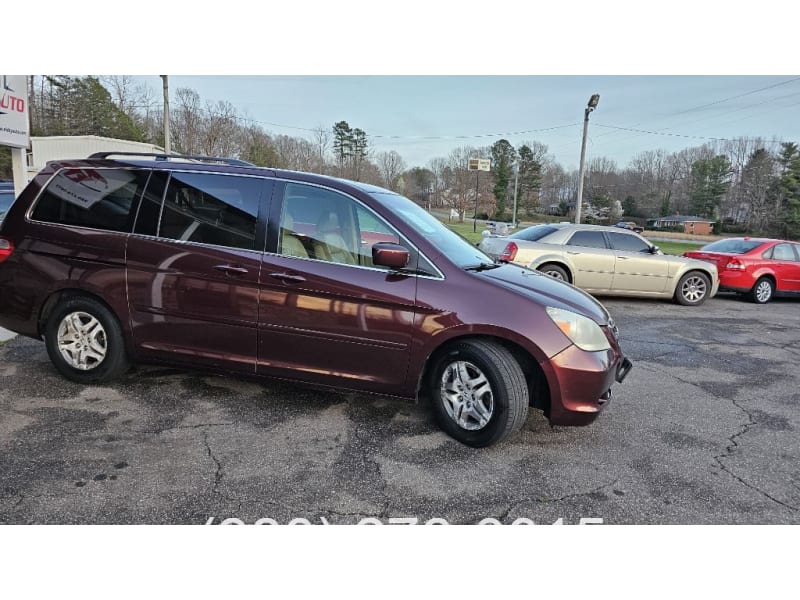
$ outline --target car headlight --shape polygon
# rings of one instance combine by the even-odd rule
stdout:
[[[586,351],[598,351],[610,349],[609,341],[599,325],[592,320],[576,313],[566,310],[553,307],[546,307],[547,314],[560,330],[577,346]]]

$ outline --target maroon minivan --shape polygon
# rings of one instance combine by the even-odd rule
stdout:
[[[553,425],[584,425],[593,421],[611,396],[612,383],[623,380],[632,365],[619,350],[617,330],[603,305],[575,287],[512,264],[497,264],[413,202],[393,192],[370,185],[310,174],[261,168],[232,159],[100,153],[85,159],[53,162],[40,172],[13,204],[0,229],[0,327],[43,340],[53,364],[65,377],[80,383],[106,382],[124,374],[132,362],[173,364],[247,376],[269,377],[409,399],[429,396],[442,429],[465,444],[485,447],[509,436],[524,424],[529,406],[542,409]]]

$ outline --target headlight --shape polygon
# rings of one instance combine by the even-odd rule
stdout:
[[[578,347],[587,351],[598,351],[610,349],[610,344],[601,327],[591,319],[570,311],[552,307],[547,307],[547,314],[564,334]]]

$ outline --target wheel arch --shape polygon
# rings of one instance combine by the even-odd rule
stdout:
[[[675,278],[675,282],[672,291],[674,295],[676,293],[681,280],[688,275],[694,272],[700,273],[706,276],[709,280],[709,284],[713,287],[714,283],[714,277],[711,271],[706,269],[701,266],[691,266],[682,272]]]
[[[531,264],[529,267],[541,272],[543,268],[549,265],[557,266],[565,271],[568,277],[568,283],[574,283],[574,274],[573,270],[567,262],[561,259],[552,258],[548,258],[540,262],[537,261],[536,267]]]
[[[769,279],[772,283],[774,292],[777,292],[777,279],[774,273],[770,271],[764,271],[753,275],[754,282],[752,287],[751,285],[751,290],[754,289],[760,279],[764,278]]]
[[[513,355],[522,369],[528,384],[529,406],[543,410],[549,418],[551,397],[549,384],[546,375],[539,362],[526,348],[512,340],[495,335],[465,333],[444,340],[429,353],[426,359],[417,382],[417,399],[426,392],[425,385],[431,374],[432,369],[450,350],[457,343],[473,340],[492,341],[501,345]]]
[[[102,304],[117,320],[127,338],[128,330],[127,324],[114,309],[110,303],[100,295],[80,288],[63,288],[51,292],[42,304],[38,318],[37,327],[39,336],[42,336],[48,320],[53,311],[61,301],[71,298],[80,297],[92,299]]]

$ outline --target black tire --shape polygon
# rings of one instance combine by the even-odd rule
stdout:
[[[442,429],[456,440],[473,447],[486,447],[505,439],[520,429],[527,419],[529,398],[527,383],[522,369],[512,353],[498,343],[486,340],[466,340],[452,345],[431,370],[428,384],[428,388],[437,420]],[[491,405],[491,412],[487,422],[481,426],[479,421],[466,415],[474,411],[464,408],[472,402],[479,406],[474,396],[460,396],[463,403],[458,413],[473,429],[460,425],[456,416],[451,416],[454,410],[447,398],[447,374],[458,371],[458,365],[464,365],[469,374],[474,376],[478,371],[488,382],[488,397],[485,385],[475,387],[481,394],[480,407],[485,408],[488,401]],[[450,396],[458,395],[461,388],[453,380]]]
[[[709,278],[705,273],[698,271],[690,271],[682,276],[676,287],[674,297],[679,304],[686,306],[698,306],[704,303],[711,291],[711,283]]]
[[[538,270],[546,275],[558,280],[564,281],[570,283],[571,281],[569,276],[566,270],[558,265],[554,264],[546,264],[539,267]]]
[[[749,294],[749,298],[754,302],[758,304],[765,304],[771,300],[774,294],[775,288],[774,284],[770,278],[766,277],[761,277],[755,284]]]
[[[123,332],[115,315],[99,301],[85,296],[71,296],[59,302],[50,314],[44,332],[45,342],[48,354],[56,369],[67,378],[80,384],[90,384],[108,382],[124,374],[130,367],[125,348]],[[100,334],[105,348],[105,353],[101,360],[83,358],[89,365],[84,371],[72,365],[59,349],[59,329],[67,316],[75,314],[86,315],[99,321],[102,331],[96,330],[95,334]]]

